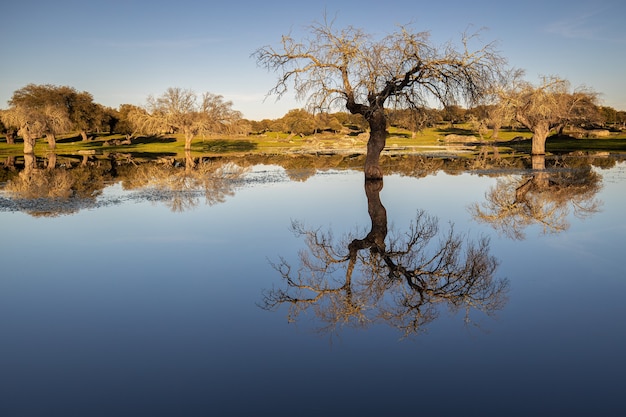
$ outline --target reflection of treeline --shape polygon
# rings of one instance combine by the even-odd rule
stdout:
[[[0,166],[0,187],[12,198],[12,203],[5,201],[2,205],[15,205],[18,200],[25,204],[25,200],[56,200],[47,212],[71,212],[94,203],[106,185],[120,182],[128,191],[151,187],[160,200],[167,200],[173,210],[183,210],[198,204],[198,198],[203,198],[207,204],[223,202],[225,197],[234,193],[235,182],[241,178],[248,168],[258,165],[281,166],[291,181],[305,181],[319,171],[330,170],[362,170],[365,154],[314,153],[306,154],[256,154],[241,156],[192,157],[188,153],[186,158],[164,157],[157,159],[136,158],[129,154],[112,153],[104,156],[100,155],[64,156],[51,153],[45,157],[37,158],[32,155],[8,158]],[[443,171],[451,175],[474,172],[480,175],[500,176],[504,173],[522,172],[534,167],[529,156],[502,158],[486,153],[482,157],[474,158],[452,157],[431,157],[419,155],[383,154],[381,161],[385,176],[394,174],[420,178]],[[571,156],[546,158],[543,169],[588,167],[611,168],[619,160],[614,157]],[[31,208],[22,211],[34,212]]]
[[[381,155],[381,166],[386,176],[396,174],[413,177],[423,177],[442,171],[451,175],[455,175],[467,172],[474,172],[484,175],[501,175],[505,171],[515,171],[533,169],[532,161],[530,156],[507,157],[503,158],[496,155],[486,153],[478,157],[432,156],[409,154],[394,154],[390,153]],[[219,157],[211,159],[225,159],[243,166],[252,166],[261,164],[281,166],[286,170],[291,179],[297,179],[304,180],[309,177],[301,176],[300,171],[307,171],[313,176],[317,171],[335,169],[341,170],[346,169],[361,170],[366,155],[353,153],[348,154],[326,153],[317,153],[308,154],[274,155],[254,155],[234,157]],[[626,159],[620,156],[600,156],[572,155],[559,157],[546,158],[546,169],[555,168],[592,166],[604,169],[611,168],[619,161]]]
[[[531,169],[532,165],[530,156],[501,157],[487,152],[476,157],[469,158],[460,156],[431,156],[411,154],[383,154],[380,161],[386,175],[397,174],[414,177],[423,177],[441,171],[451,175],[455,175],[473,171],[482,175],[500,175],[504,171],[511,171]],[[298,154],[255,154],[232,156],[197,157],[193,159],[194,165],[210,162],[214,164],[232,163],[242,167],[251,167],[257,165],[274,165],[284,168],[291,180],[305,180],[319,171],[330,170],[362,170],[365,155],[358,153],[311,152]],[[130,179],[136,174],[137,167],[148,164],[165,169],[185,168],[188,164],[187,158],[161,157],[156,159],[149,157],[135,157],[131,154],[113,153],[105,155],[62,156],[55,157],[56,168],[71,170],[78,168],[102,170],[121,180]],[[570,168],[590,166],[606,169],[613,167],[616,163],[625,159],[622,155],[608,156],[598,156],[578,154],[556,157],[545,157],[545,169],[559,168],[565,165]],[[0,163],[0,182],[9,181],[25,168],[24,158],[11,156]],[[49,157],[37,158],[38,167],[50,169]]]
[[[57,165],[58,157],[54,154],[50,154],[45,158],[37,159],[32,155],[27,154],[19,161],[12,159],[10,164],[5,164],[2,177],[6,182],[3,188],[12,198],[11,209],[27,212],[35,216],[53,216],[72,213],[84,208],[91,207],[106,185],[112,178],[111,161],[101,160],[89,163],[87,158],[76,164],[70,159],[63,158],[63,162]]]

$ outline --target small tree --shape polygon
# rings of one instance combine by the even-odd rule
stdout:
[[[93,98],[91,94],[87,92],[82,92],[70,91],[68,94],[68,99],[69,115],[74,129],[78,130],[83,141],[87,141],[88,139],[87,132],[96,128],[100,123],[104,115],[101,106],[100,106],[93,102]]]
[[[500,72],[491,85],[491,87],[483,96],[480,101],[480,104],[473,109],[473,114],[477,123],[482,126],[486,126],[492,129],[491,139],[498,139],[499,133],[502,126],[511,122],[514,118],[514,113],[511,104],[511,99],[514,95],[512,92],[516,90],[522,81],[524,70],[513,68],[506,71]]]
[[[602,117],[602,121],[605,126],[615,126],[617,119],[617,114],[618,114],[617,110],[612,107],[607,106],[603,106],[601,107],[600,108],[600,112]]]
[[[232,109],[232,102],[223,100],[222,96],[204,92],[200,101],[194,91],[177,88],[168,88],[164,94],[158,97],[149,97],[145,115],[135,113],[139,120],[142,132],[150,134],[159,134],[165,132],[179,132],[185,135],[185,150],[190,150],[193,138],[202,133],[229,133],[233,131],[235,126],[241,119],[241,113]]]
[[[331,114],[324,112],[315,115],[315,129],[317,132],[330,131],[334,133],[340,132],[344,128],[340,122],[337,117]]]
[[[18,128],[14,125],[9,124],[8,116],[6,110],[0,110],[0,133],[4,134],[6,139],[7,144],[15,144],[15,137],[17,133]]]
[[[122,104],[115,113],[115,117],[117,120],[114,127],[114,132],[124,134],[129,142],[135,134],[140,131],[143,121],[147,119],[148,115],[146,110],[137,106],[129,104]]]
[[[401,26],[397,31],[377,40],[359,29],[353,27],[337,30],[326,20],[322,23],[314,23],[309,29],[312,37],[299,42],[289,36],[283,36],[280,47],[265,46],[257,50],[253,55],[261,66],[280,72],[277,83],[270,92],[281,98],[293,81],[297,98],[306,99],[311,109],[328,109],[343,105],[350,113],[362,115],[368,123],[370,130],[364,171],[366,178],[382,178],[382,172],[379,163],[380,154],[385,147],[387,134],[387,121],[385,106],[406,107],[421,107],[433,98],[445,105],[455,104],[460,100],[472,101],[482,94],[491,81],[493,72],[498,70],[503,61],[495,52],[491,44],[476,50],[469,49],[474,36],[464,36],[460,50],[450,44],[440,47],[433,46],[427,32],[415,32],[406,26]]]
[[[307,135],[311,134],[315,131],[316,125],[315,117],[310,113],[302,109],[292,109],[281,119],[284,125],[284,129],[289,133],[293,135]]]

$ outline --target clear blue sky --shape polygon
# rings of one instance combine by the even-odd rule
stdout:
[[[602,104],[626,111],[626,2],[619,0],[582,1],[578,0],[474,1],[458,0],[436,1],[403,0],[359,1],[346,0],[298,1],[205,1],[68,0],[48,1],[19,0],[6,2],[0,6],[0,108],[5,108],[13,92],[29,83],[67,85],[92,93],[96,102],[113,108],[125,103],[143,105],[149,95],[160,95],[169,87],[189,88],[199,93],[206,91],[222,95],[249,119],[280,118],[289,110],[304,106],[288,95],[278,102],[272,97],[264,101],[265,95],[274,84],[276,76],[259,67],[250,55],[255,49],[269,44],[276,45],[282,35],[290,32],[297,37],[310,22],[321,20],[324,12],[335,17],[337,26],[353,25],[377,36],[382,36],[394,30],[397,24],[413,23],[415,30],[431,32],[432,39],[436,44],[458,39],[465,28],[486,28],[482,35],[483,42],[497,41],[499,50],[512,66],[526,70],[526,80],[536,82],[539,75],[557,75],[569,80],[573,87],[585,85],[600,93]]]

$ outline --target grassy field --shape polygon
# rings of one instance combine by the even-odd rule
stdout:
[[[253,153],[268,154],[287,153],[346,152],[365,153],[368,133],[340,134],[324,133],[307,136],[291,135],[284,133],[269,132],[264,134],[233,137],[220,136],[195,138],[192,147],[192,156],[205,156],[231,154],[249,154]],[[488,135],[481,138],[466,126],[458,125],[453,128],[445,127],[430,128],[416,134],[391,127],[387,141],[387,150],[408,153],[458,153],[470,156],[480,151],[482,147],[489,146],[501,153],[530,152],[530,139],[532,135],[529,131],[502,130],[497,141],[492,140]],[[68,155],[93,154],[104,154],[114,152],[129,153],[148,157],[173,156],[184,156],[184,140],[181,135],[165,135],[158,137],[144,137],[134,138],[131,144],[118,144],[125,138],[121,135],[94,135],[91,141],[82,142],[78,134],[58,136],[55,153]],[[621,132],[602,138],[577,139],[573,138],[549,138],[546,144],[547,153],[559,153],[579,151],[626,153],[626,133]],[[8,146],[4,137],[0,136],[0,158],[22,155],[24,145],[20,142]],[[35,148],[36,155],[44,155],[49,152],[46,139],[39,139]],[[445,137],[449,135],[456,135],[451,139]]]

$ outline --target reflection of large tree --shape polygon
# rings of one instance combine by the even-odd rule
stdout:
[[[557,233],[569,229],[568,216],[570,211],[579,218],[584,218],[599,211],[600,202],[595,197],[601,186],[601,176],[588,165],[582,167],[568,168],[551,171],[545,169],[545,157],[537,154],[533,159],[533,171],[530,175],[516,176],[509,176],[498,178],[497,183],[485,194],[485,203],[471,205],[470,210],[477,221],[491,224],[496,230],[513,239],[525,239],[524,229],[532,225],[539,225],[545,233]]]
[[[273,309],[283,304],[289,304],[289,319],[294,320],[309,308],[322,323],[321,331],[332,331],[343,325],[363,327],[375,322],[384,322],[399,329],[406,335],[417,333],[437,317],[441,307],[446,306],[455,312],[465,308],[467,320],[472,308],[491,314],[504,306],[508,286],[507,281],[494,277],[498,262],[489,253],[489,241],[485,238],[473,242],[455,232],[452,226],[445,234],[440,234],[437,220],[420,210],[407,232],[388,235],[386,211],[380,200],[381,179],[365,183],[371,229],[362,240],[348,235],[342,242],[334,241],[332,233],[308,229],[295,221],[292,226],[295,232],[304,237],[307,249],[300,252],[300,265],[296,269],[284,259],[274,265],[284,280],[284,285],[264,292],[262,308]]]

